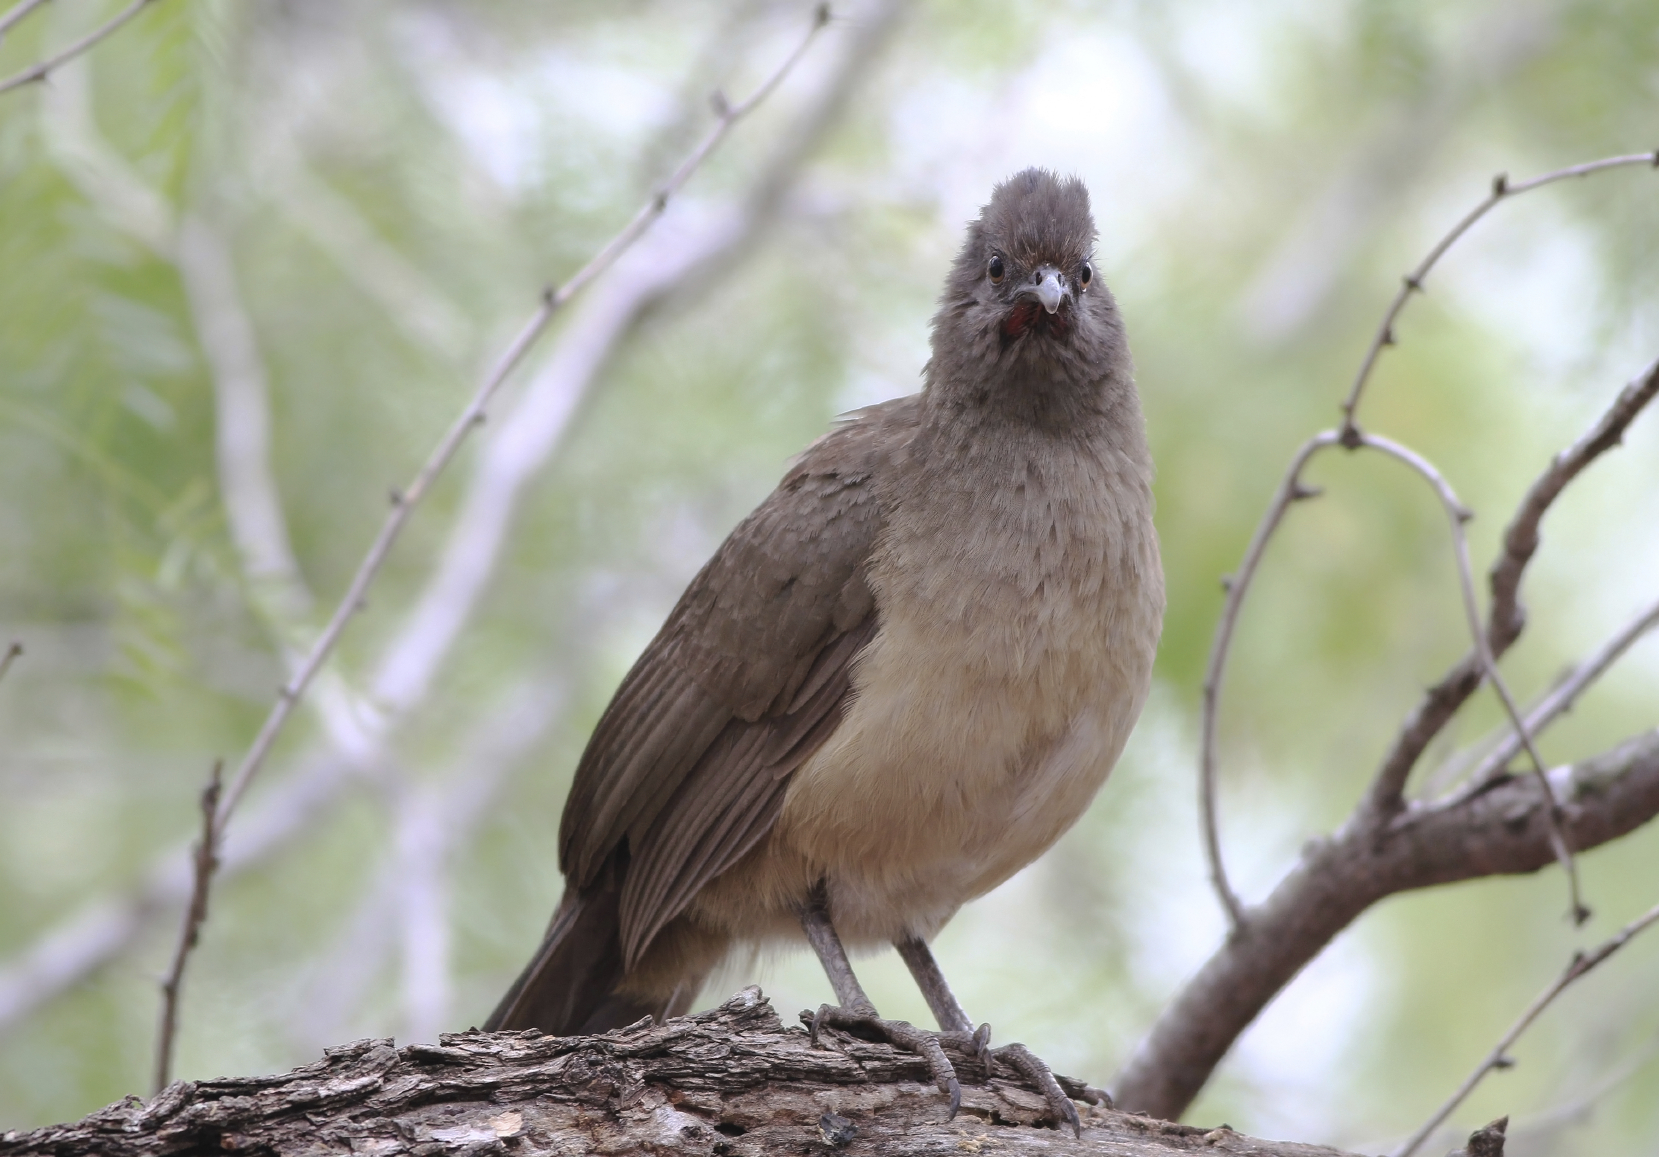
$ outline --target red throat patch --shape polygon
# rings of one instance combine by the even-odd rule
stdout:
[[[1039,302],[1026,300],[1019,302],[1006,314],[1000,328],[1001,335],[1006,343],[1020,338],[1033,329],[1050,332],[1058,336],[1064,334],[1069,327],[1069,320],[1064,313],[1046,314]]]

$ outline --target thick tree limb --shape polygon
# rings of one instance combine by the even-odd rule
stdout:
[[[1249,910],[1243,931],[1230,937],[1164,1012],[1112,1090],[1120,1107],[1174,1119],[1188,1106],[1232,1044],[1274,996],[1350,922],[1375,902],[1399,892],[1492,875],[1529,873],[1554,862],[1544,795],[1536,776],[1505,776],[1484,792],[1458,804],[1406,815],[1384,828],[1351,823],[1332,838],[1309,845],[1300,862],[1262,904]],[[1659,731],[1655,729],[1593,759],[1551,772],[1552,786],[1561,803],[1565,830],[1573,847],[1583,852],[1626,834],[1659,815]]]
[[[921,1059],[829,1029],[816,1049],[802,1028],[785,1028],[758,989],[750,988],[711,1012],[652,1026],[647,1022],[600,1037],[548,1037],[535,1032],[447,1034],[439,1045],[394,1046],[390,1040],[367,1040],[329,1050],[323,1060],[285,1075],[175,1083],[147,1102],[132,1097],[74,1123],[0,1136],[0,1154],[120,1157],[216,1152],[409,1155],[502,1153],[530,1155],[599,1152],[615,1155],[668,1151],[711,1155],[848,1152],[865,1155],[994,1153],[1166,1157],[1194,1152],[1257,1157],[1343,1157],[1332,1148],[1254,1140],[1223,1126],[1205,1130],[1085,1106],[1083,1136],[1036,1125],[1047,1105],[1016,1070],[1000,1063],[990,1082],[965,1086],[962,1112],[951,1122]],[[980,1067],[964,1056],[960,1071],[983,1083]]]

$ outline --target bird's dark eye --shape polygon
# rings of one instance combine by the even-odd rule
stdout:
[[[1087,287],[1092,279],[1092,265],[1086,261],[1082,266],[1079,275],[1079,281],[1082,286]]]
[[[1005,273],[1005,265],[1001,255],[993,255],[990,259],[988,265],[988,273],[992,283],[999,283],[1003,280]]]

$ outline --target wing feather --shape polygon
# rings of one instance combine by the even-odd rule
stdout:
[[[630,966],[699,889],[757,844],[776,821],[789,775],[828,737],[841,717],[856,657],[876,632],[876,611],[863,571],[884,521],[871,477],[904,448],[916,427],[917,399],[907,398],[868,409],[823,437],[800,456],[775,492],[731,534],[686,590],[660,632],[637,661],[599,722],[577,769],[561,825],[561,864],[572,886],[591,888],[618,849],[626,845],[626,878],[622,881],[620,931],[625,964]]]

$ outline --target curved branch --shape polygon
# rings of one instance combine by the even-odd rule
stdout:
[[[1552,847],[1568,879],[1571,917],[1580,925],[1591,915],[1582,902],[1576,863],[1561,830],[1559,805],[1553,794],[1541,756],[1492,653],[1486,630],[1482,628],[1464,524],[1473,517],[1438,470],[1419,454],[1387,438],[1354,431],[1352,442],[1378,450],[1400,461],[1424,479],[1435,492],[1448,516],[1466,621],[1484,677],[1496,692],[1512,725],[1515,739],[1526,751],[1547,804],[1546,815]]]
[[[1659,150],[1647,153],[1615,156],[1564,168],[1518,183],[1510,183],[1505,173],[1493,177],[1490,194],[1459,221],[1430,250],[1414,269],[1405,276],[1364,355],[1349,393],[1342,406],[1344,432],[1353,428],[1355,413],[1364,389],[1383,349],[1395,343],[1394,325],[1413,292],[1422,292],[1426,278],[1444,254],[1475,224],[1501,201],[1559,181],[1617,168],[1644,165],[1659,167]]]
[[[1525,626],[1518,593],[1523,574],[1540,543],[1539,525],[1559,493],[1598,457],[1619,444],[1631,423],[1659,392],[1659,363],[1657,359],[1621,391],[1614,401],[1585,435],[1553,458],[1549,466],[1531,486],[1505,532],[1501,553],[1488,572],[1492,599],[1485,632],[1488,650],[1493,659],[1501,658]],[[1375,776],[1365,806],[1372,818],[1392,817],[1404,809],[1404,788],[1423,751],[1480,685],[1483,670],[1480,655],[1472,651],[1430,688],[1409,716]]]
[[[1337,431],[1322,431],[1299,447],[1266,514],[1252,537],[1237,573],[1222,580],[1227,596],[1212,645],[1203,686],[1200,793],[1200,804],[1205,846],[1212,883],[1236,933],[1244,923],[1244,907],[1228,881],[1220,845],[1216,800],[1217,782],[1217,739],[1219,699],[1232,639],[1241,610],[1268,543],[1292,504],[1317,494],[1301,484],[1301,473],[1316,453],[1340,442]]]
[[[225,793],[218,815],[218,824],[223,827],[264,762],[297,703],[332,652],[350,620],[366,605],[366,595],[413,511],[455,455],[471,430],[483,421],[486,409],[504,382],[546,330],[558,310],[620,257],[665,210],[669,200],[741,119],[753,110],[790,72],[827,21],[828,9],[821,6],[815,13],[811,29],[798,47],[747,100],[735,106],[719,105],[716,125],[630,222],[559,288],[546,291],[541,304],[500,357],[404,491],[394,492],[392,508],[329,621],[298,670],[283,687]]]

